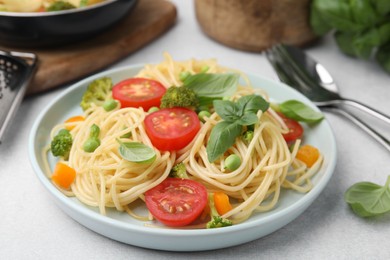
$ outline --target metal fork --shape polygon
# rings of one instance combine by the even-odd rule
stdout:
[[[308,96],[318,107],[334,105],[342,108],[346,105],[352,106],[363,111],[372,116],[390,125],[390,116],[387,115],[371,107],[356,100],[342,97],[339,92],[336,84],[332,77],[326,68],[312,58],[299,48],[292,46],[279,44],[272,47],[268,52],[270,56],[281,64],[284,71],[288,74],[290,78],[295,79],[300,83],[297,87],[301,93]]]
[[[311,100],[313,100],[313,96],[311,96],[311,89],[316,91],[316,97],[324,95],[324,99],[328,98],[332,93],[332,91],[326,90],[327,91],[321,90],[321,86],[315,85],[315,79],[303,78],[310,76],[305,72],[301,70],[298,64],[294,63],[294,59],[285,59],[283,55],[280,54],[280,48],[271,48],[265,51],[265,53],[268,60],[277,74],[280,80],[303,94]],[[326,110],[340,114],[349,119],[381,144],[390,152],[390,141],[378,132],[351,113],[347,110],[343,110],[340,106],[334,104],[314,103],[321,109]],[[333,93],[337,96],[339,94]],[[318,101],[317,99],[313,101]],[[281,45],[283,49],[283,45]]]

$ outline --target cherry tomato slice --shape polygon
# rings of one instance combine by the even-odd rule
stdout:
[[[190,143],[196,135],[200,128],[200,122],[197,115],[194,111],[184,108],[177,107],[173,108],[168,108],[159,110],[146,116],[145,121],[146,132],[153,145],[158,149],[162,151],[173,151],[182,149]]]
[[[146,111],[153,106],[160,107],[161,98],[164,94],[166,92],[166,88],[162,84],[157,81],[149,79],[143,78],[131,78],[122,81],[117,84],[113,86],[112,92],[113,98],[120,101],[122,107],[142,107]]]
[[[204,185],[193,180],[176,178],[168,178],[155,187],[149,190],[145,194],[145,203],[151,214],[162,223],[168,226],[176,227],[188,225],[198,218],[203,211],[207,203],[207,191]]]
[[[292,119],[288,118],[283,114],[282,113],[278,113],[281,118],[282,118],[286,125],[289,129],[289,132],[285,134],[283,134],[283,136],[286,142],[292,142],[302,137],[304,130],[302,126],[296,121]]]

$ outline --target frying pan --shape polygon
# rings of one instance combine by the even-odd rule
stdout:
[[[32,12],[28,13],[6,12],[0,12],[0,45],[11,47],[42,47],[57,46],[75,42],[92,37],[105,30],[125,17],[133,8],[136,4],[137,0],[107,0],[101,3],[87,7],[55,12]]]

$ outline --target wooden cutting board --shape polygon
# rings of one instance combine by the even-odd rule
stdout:
[[[27,94],[33,94],[59,87],[100,71],[115,63],[141,48],[161,35],[174,25],[177,13],[176,8],[172,3],[164,0],[139,0],[136,7],[118,24],[94,38],[79,43],[51,49],[17,49],[21,51],[33,52],[38,55],[39,63],[38,69],[27,91]],[[3,49],[10,49],[1,47]]]

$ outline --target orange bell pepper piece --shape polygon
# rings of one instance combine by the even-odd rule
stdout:
[[[296,158],[304,163],[310,168],[318,159],[320,155],[320,153],[318,149],[317,148],[310,145],[304,145],[300,147],[297,153]]]
[[[76,176],[76,171],[72,168],[65,164],[61,162],[58,162],[51,177],[52,181],[58,185],[59,186],[65,189],[69,189],[74,180]]]
[[[230,203],[228,195],[223,192],[215,192],[214,195],[214,199],[215,207],[217,211],[220,215],[223,215],[228,212],[232,209],[232,205]]]
[[[80,121],[84,121],[86,119],[82,116],[74,116],[69,118],[64,122],[67,123],[71,123]],[[76,126],[73,125],[69,125],[65,127],[66,129],[70,131],[71,130]]]

